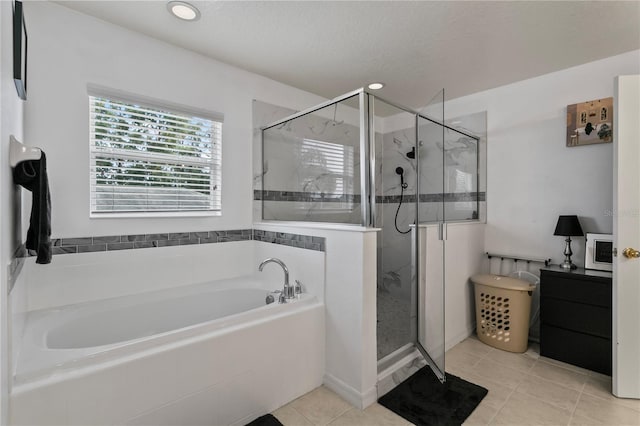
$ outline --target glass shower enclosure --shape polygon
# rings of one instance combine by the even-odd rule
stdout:
[[[381,98],[365,89],[359,89],[271,124],[262,128],[262,158],[263,174],[261,195],[263,220],[351,224],[380,229],[377,241],[377,344],[379,370],[417,348],[440,379],[444,382],[444,297],[445,225],[448,220],[478,219],[478,138],[444,125],[444,90],[438,93],[421,113]]]

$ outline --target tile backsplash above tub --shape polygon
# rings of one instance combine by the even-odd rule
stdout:
[[[145,234],[128,235],[58,238],[52,239],[53,255],[136,249],[185,245],[218,243],[254,240],[318,251],[325,251],[325,239],[321,237],[269,231],[264,231],[257,229],[232,230],[189,232]]]

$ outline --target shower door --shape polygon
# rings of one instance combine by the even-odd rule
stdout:
[[[375,204],[373,225],[380,229],[377,241],[377,356],[380,370],[387,368],[409,353],[413,352],[416,332],[415,301],[415,267],[412,255],[413,238],[417,214],[415,207],[417,177],[415,113],[394,105],[377,97],[371,96],[370,111],[374,119],[371,128],[374,132],[370,139],[373,145],[374,161]]]
[[[417,321],[417,346],[438,378],[445,382],[445,306],[444,301],[445,285],[445,242],[446,238],[445,209],[445,191],[444,88],[431,101],[423,110],[423,114],[416,115],[416,134],[417,188],[416,207],[418,214],[418,225],[414,237],[414,252],[417,275],[416,307]]]

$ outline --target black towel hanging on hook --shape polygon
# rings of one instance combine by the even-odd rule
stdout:
[[[43,264],[51,263],[52,251],[50,238],[51,232],[51,204],[48,180],[46,168],[46,156],[42,151],[40,159],[23,161],[18,163],[13,170],[13,178],[15,183],[20,185],[32,192],[32,205],[30,219],[30,225],[27,233],[26,244],[26,248],[37,253],[36,263]]]

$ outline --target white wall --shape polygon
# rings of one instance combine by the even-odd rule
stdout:
[[[612,143],[569,148],[565,147],[566,131],[566,105],[613,96],[614,77],[621,74],[636,74],[640,72],[640,51],[634,51],[449,101],[444,105],[447,118],[487,110],[487,168],[487,219],[485,250],[502,254],[526,255],[538,258],[551,258],[557,263],[563,259],[564,238],[553,235],[558,216],[562,214],[577,214],[585,232],[612,233]],[[580,266],[584,265],[584,238],[575,238],[572,246],[574,253],[573,260]]]
[[[11,170],[8,164],[9,135],[13,134],[19,139],[23,139],[23,102],[19,99],[13,82],[12,35],[12,2],[0,2],[0,166],[0,295],[0,357],[1,361],[0,366],[0,424],[7,424],[7,409],[10,374],[9,337],[9,311],[7,302],[8,286],[8,268],[20,240],[15,236],[20,232],[19,222],[16,217],[18,204],[15,200],[15,186],[12,182]]]
[[[25,8],[29,23],[29,97],[25,109],[25,137],[29,143],[43,148],[47,153],[52,202],[52,237],[65,237],[247,228],[251,222],[252,181],[251,154],[252,129],[251,116],[252,99],[259,99],[296,109],[303,109],[323,101],[324,99],[171,45],[76,12],[50,2],[27,2]],[[87,86],[91,83],[139,95],[224,114],[222,190],[223,212],[222,217],[206,217],[150,219],[89,219],[89,142]]]

